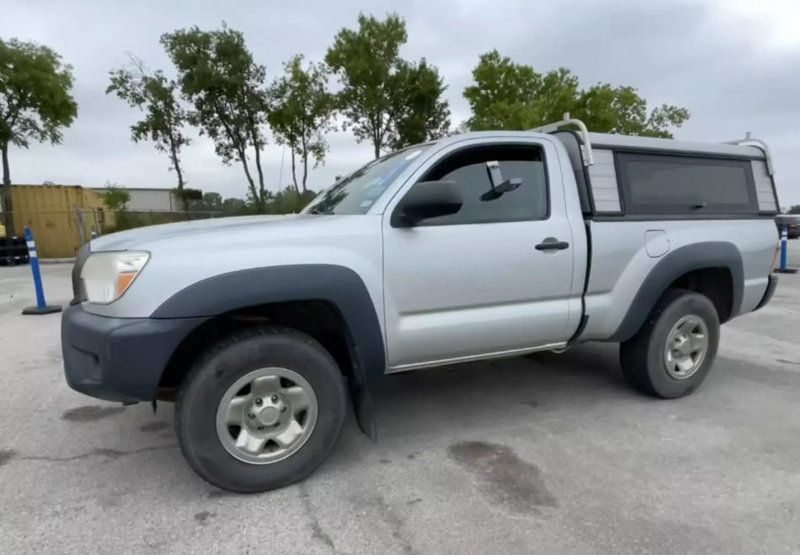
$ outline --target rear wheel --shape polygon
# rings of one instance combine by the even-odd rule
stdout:
[[[343,377],[330,355],[311,337],[290,329],[273,327],[249,329],[233,335],[207,352],[196,364],[180,388],[176,402],[176,431],[182,451],[190,465],[202,478],[223,489],[240,492],[259,492],[286,486],[307,477],[327,458],[341,430],[346,412],[347,400]]]
[[[690,394],[701,384],[710,370],[716,355],[719,339],[719,319],[713,303],[706,296],[687,290],[675,289],[667,292],[655,307],[638,333],[620,346],[620,360],[625,377],[634,388],[650,395],[665,398],[675,398]]]

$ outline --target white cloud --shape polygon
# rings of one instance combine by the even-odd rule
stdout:
[[[543,71],[561,66],[571,68],[586,86],[599,81],[635,85],[652,104],[666,102],[689,107],[693,118],[676,134],[684,139],[710,141],[741,137],[748,129],[769,142],[774,152],[781,204],[800,203],[800,162],[796,153],[800,147],[800,107],[796,101],[800,83],[800,4],[795,0],[647,1],[518,2],[509,0],[375,1],[367,6],[356,0],[279,3],[258,1],[224,2],[201,0],[175,2],[87,0],[73,3],[36,1],[7,3],[0,19],[0,36],[33,40],[54,47],[74,68],[76,97],[80,106],[79,119],[65,132],[62,146],[35,145],[28,151],[12,150],[12,177],[15,182],[40,183],[45,180],[101,187],[106,180],[133,186],[174,186],[166,157],[147,144],[132,144],[128,128],[137,115],[117,99],[104,94],[109,70],[126,62],[128,51],[142,58],[152,67],[170,68],[158,41],[161,33],[193,25],[211,29],[224,21],[243,32],[256,58],[274,77],[281,69],[281,63],[297,52],[320,60],[338,28],[354,25],[360,9],[380,16],[394,10],[407,19],[409,41],[402,54],[413,59],[423,56],[439,67],[447,83],[455,124],[467,117],[469,108],[461,95],[479,55],[492,48]],[[183,156],[190,185],[232,196],[245,194],[245,181],[239,165],[223,166],[207,140],[197,136]],[[331,133],[328,164],[313,171],[309,183],[319,188],[371,158],[369,144],[357,145],[349,133]],[[282,148],[272,144],[267,148],[265,173],[272,188],[276,187],[280,173]],[[286,156],[283,183],[290,182]]]

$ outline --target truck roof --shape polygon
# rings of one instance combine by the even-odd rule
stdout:
[[[706,143],[694,142],[671,139],[589,132],[588,135],[591,142],[592,148],[599,149],[605,148],[668,151],[742,157],[757,159],[765,159],[765,154],[763,150],[755,146],[720,143]]]
[[[586,134],[593,149],[615,149],[648,150],[666,152],[709,155],[713,156],[736,157],[761,160],[766,159],[765,150],[752,144],[712,143],[696,142],[670,139],[591,132]],[[472,137],[528,136],[546,134],[556,131],[569,131],[568,126],[554,129],[545,129],[539,128],[526,131],[500,130],[473,131],[441,138],[424,145],[449,143]]]

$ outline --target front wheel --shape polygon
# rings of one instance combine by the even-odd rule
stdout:
[[[272,327],[249,329],[236,333],[208,351],[197,362],[180,388],[176,401],[175,426],[181,449],[190,466],[203,478],[222,489],[246,493],[265,491],[289,485],[308,476],[326,459],[337,439],[345,418],[347,402],[344,380],[338,367],[327,351],[311,337],[291,329]]]
[[[703,381],[710,370],[715,358],[719,341],[720,327],[718,315],[712,302],[704,295],[686,290],[675,289],[667,292],[655,307],[638,333],[620,346],[620,359],[623,373],[630,384],[636,389],[650,395],[663,398],[675,398],[687,395],[696,389]]]

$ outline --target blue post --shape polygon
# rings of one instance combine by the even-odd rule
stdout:
[[[23,309],[22,314],[26,315],[45,314],[53,313],[61,311],[61,307],[57,305],[47,305],[45,299],[41,276],[40,267],[33,234],[29,227],[25,226],[24,230],[24,234],[29,254],[31,270],[32,270],[37,306],[27,307]]]
[[[773,270],[778,273],[798,273],[798,268],[791,268],[787,267],[788,263],[788,232],[786,224],[781,224],[780,229],[780,251],[779,268]]]
[[[781,234],[780,261],[780,270],[785,271],[787,267],[788,249],[788,235],[786,227],[782,226]]]

